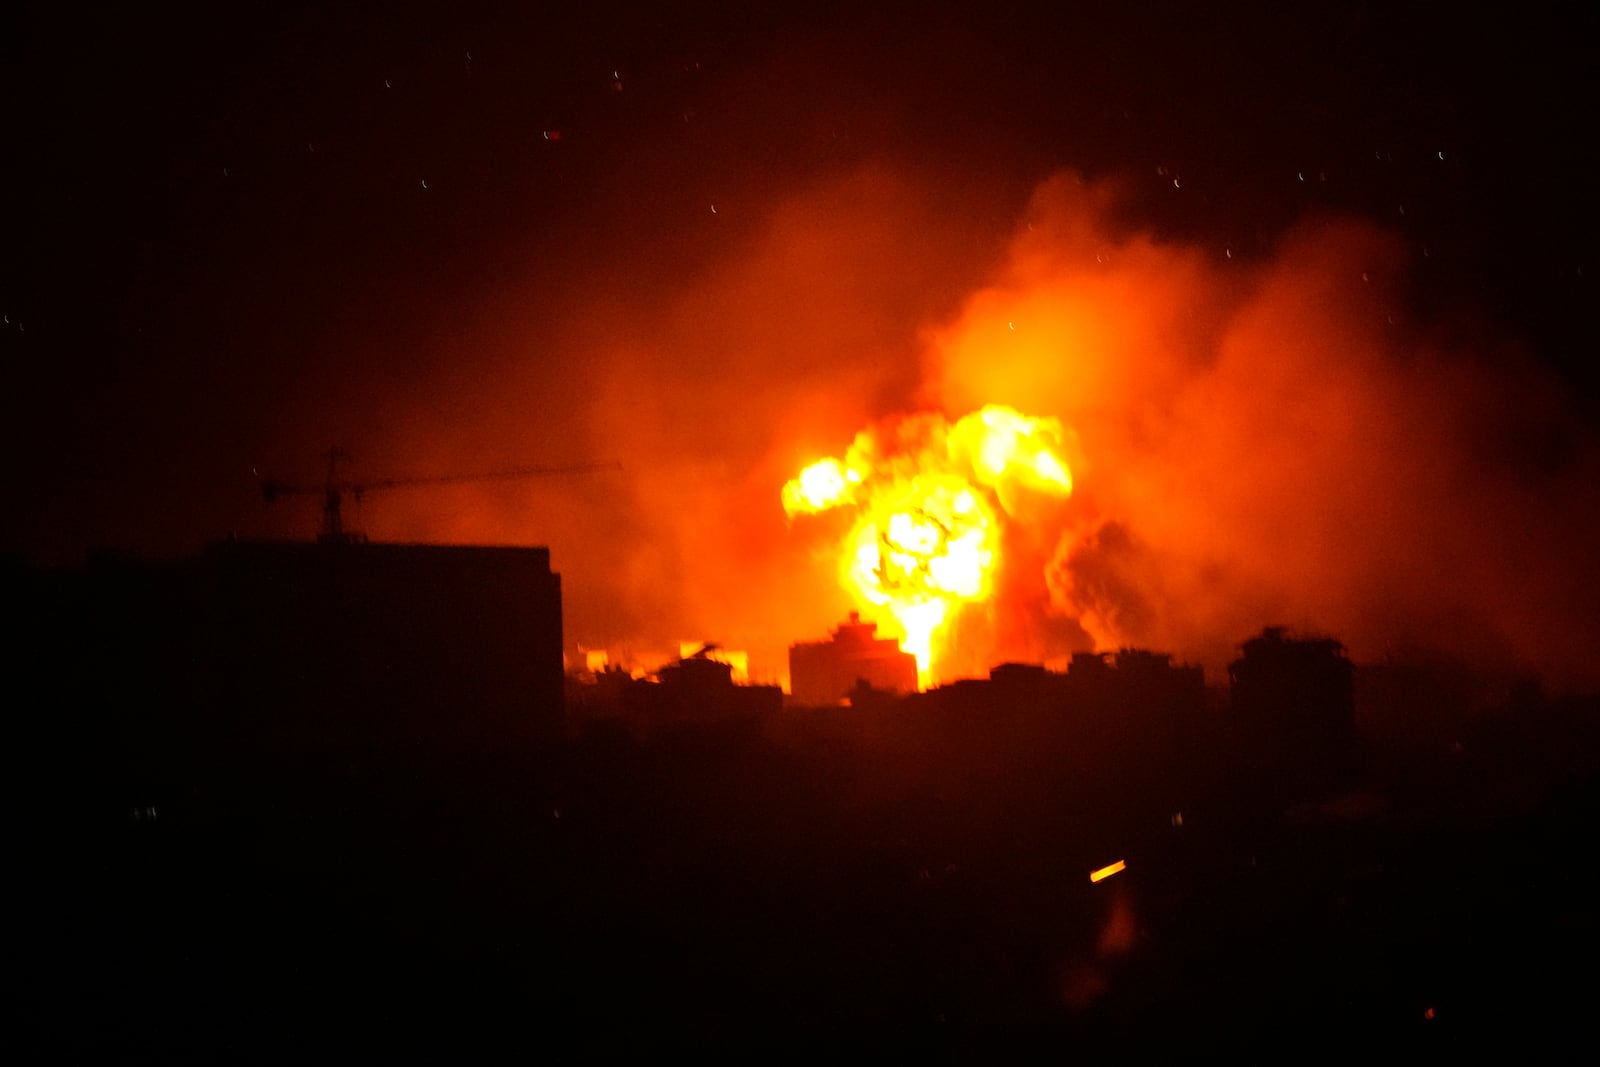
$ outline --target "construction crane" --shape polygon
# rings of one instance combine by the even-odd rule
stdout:
[[[365,533],[345,529],[343,503],[347,496],[359,504],[366,492],[385,489],[586,473],[621,469],[621,463],[609,463],[519,467],[469,474],[422,477],[378,479],[357,482],[339,477],[338,464],[350,458],[344,450],[336,447],[329,449],[327,475],[323,485],[300,485],[268,480],[260,482],[263,499],[269,503],[286,494],[321,494],[323,498],[323,525],[318,537],[318,542],[332,544],[359,544],[367,541]]]

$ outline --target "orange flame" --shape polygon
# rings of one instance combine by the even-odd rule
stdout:
[[[1061,454],[1063,428],[1057,419],[1028,417],[1008,407],[988,406],[951,424],[935,413],[909,417],[886,429],[859,433],[843,460],[828,457],[812,464],[784,486],[781,498],[789,518],[844,507],[856,508],[856,520],[840,549],[841,582],[864,605],[886,609],[901,626],[902,648],[916,656],[923,685],[928,681],[937,637],[958,605],[990,596],[1003,528],[1019,490],[1064,497],[1072,492],[1071,476]]]

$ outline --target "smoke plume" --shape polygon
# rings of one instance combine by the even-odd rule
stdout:
[[[981,673],[1005,658],[1057,662],[1075,650],[1151,647],[1221,672],[1243,639],[1271,623],[1334,634],[1364,659],[1420,644],[1500,667],[1538,670],[1554,683],[1593,684],[1596,631],[1596,449],[1555,378],[1463,307],[1422,320],[1410,309],[1408,252],[1396,237],[1362,220],[1308,217],[1261,256],[1161,239],[1129,223],[1119,185],[1062,173],[1039,188],[1007,236],[953,190],[905,168],[871,165],[777,196],[770,210],[750,211],[711,254],[662,279],[670,246],[645,244],[640,262],[554,284],[560,327],[541,325],[548,356],[522,370],[510,340],[473,434],[523,434],[547,458],[621,461],[624,474],[528,489],[461,490],[461,506],[386,504],[388,525],[412,536],[547,542],[566,581],[568,643],[611,648],[673,648],[683,638],[748,650],[755,679],[782,679],[788,643],[821,637],[854,606],[838,581],[839,530],[798,532],[786,523],[779,492],[798,469],[843,449],[868,424],[924,411],[955,417],[994,403],[1062,421],[1075,488],[1071,503],[1008,529],[996,595],[954,619],[942,675]],[[548,418],[517,401],[534,391],[555,399]]]
[[[1244,263],[1227,250],[1186,247],[1115,227],[1116,189],[1065,175],[1041,188],[1005,267],[932,340],[926,396],[956,410],[975,402],[1028,403],[1078,431],[1076,522],[1060,532],[1045,568],[1052,610],[1079,623],[1097,647],[1141,646],[1169,650],[1219,669],[1239,640],[1267,623],[1280,622],[1337,635],[1362,659],[1413,646],[1442,646],[1487,666],[1531,666],[1568,682],[1594,681],[1596,567],[1586,546],[1597,530],[1596,452],[1552,379],[1511,341],[1475,325],[1467,308],[1448,321],[1414,321],[1407,312],[1407,257],[1398,240],[1367,223],[1327,217],[1303,221],[1262,262]]]

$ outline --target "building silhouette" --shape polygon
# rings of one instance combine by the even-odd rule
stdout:
[[[876,637],[876,624],[861,621],[858,612],[851,611],[847,622],[839,626],[828,641],[795,643],[789,650],[791,693],[794,704],[829,707],[843,701],[864,682],[872,690],[883,692],[913,693],[918,689],[916,657],[900,650],[896,640]]]
[[[1234,722],[1241,733],[1243,754],[1263,767],[1308,784],[1326,784],[1344,775],[1353,763],[1357,738],[1355,709],[1354,668],[1341,642],[1328,637],[1292,636],[1284,627],[1269,627],[1243,643],[1240,656],[1229,667]]]
[[[558,726],[563,709],[561,586],[545,548],[352,543],[224,542],[191,559],[155,562],[102,555],[80,569],[41,575],[33,582],[39,618],[48,620],[39,668],[70,680],[69,701],[86,712],[129,722],[182,724],[182,734],[230,747],[285,749],[329,743],[380,744],[423,739],[546,736]]]
[[[551,570],[548,548],[361,543],[348,544],[222,543],[198,564],[203,605],[214,615],[208,629],[217,662],[235,699],[250,699],[262,678],[282,687],[276,698],[302,700],[334,712],[356,701],[444,715],[553,720],[561,714],[564,686],[560,576]]]
[[[762,714],[782,710],[782,689],[775,685],[739,685],[732,680],[732,664],[712,657],[713,646],[704,646],[696,652],[661,667],[653,680],[636,678],[622,688],[622,709],[633,725],[647,728],[686,723],[708,723],[754,719]]]

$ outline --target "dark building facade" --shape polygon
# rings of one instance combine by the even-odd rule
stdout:
[[[1229,668],[1234,720],[1242,732],[1243,754],[1271,768],[1310,782],[1333,780],[1348,771],[1355,756],[1356,738],[1354,668],[1340,641],[1324,637],[1293,636],[1283,627],[1270,627],[1243,643],[1241,656]]]
[[[1204,705],[1205,685],[1203,669],[1198,665],[1174,664],[1170,654],[1126,647],[1114,653],[1077,653],[1072,656],[1065,679],[1067,698],[1072,705],[1093,713],[1112,714],[1133,721],[1138,727],[1166,729],[1176,724],[1189,724],[1197,720]]]
[[[622,710],[630,718],[630,724],[644,729],[690,723],[709,723],[733,721],[752,721],[763,715],[778,712],[782,706],[782,689],[774,685],[740,685],[732,682],[732,665],[710,657],[703,648],[700,653],[682,658],[661,668],[653,680],[633,680],[622,692]]]
[[[551,570],[548,548],[387,544],[230,543],[216,546],[197,566],[200,603],[210,618],[201,639],[225,698],[282,705],[301,703],[333,716],[412,712],[455,718],[468,730],[478,721],[556,720],[562,711],[564,683],[560,576]]]
[[[67,680],[65,700],[85,712],[127,722],[152,721],[181,725],[182,735],[226,745],[293,747],[309,743],[536,734],[558,725],[563,706],[561,590],[546,548],[229,541],[187,560],[154,562],[104,557],[76,570],[37,576],[32,585],[38,615],[50,629],[40,637],[39,668]]]
[[[900,650],[896,640],[876,637],[876,624],[861,622],[858,612],[850,612],[849,621],[837,627],[829,641],[795,643],[789,651],[791,693],[794,703],[811,706],[833,706],[844,700],[864,682],[870,689],[886,692],[915,693],[918,687],[916,657]]]

